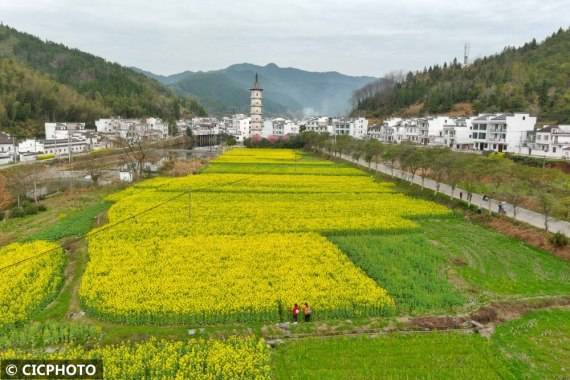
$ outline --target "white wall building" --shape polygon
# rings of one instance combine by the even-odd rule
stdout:
[[[44,141],[36,139],[27,139],[20,142],[19,141],[18,147],[18,151],[21,153],[43,153],[45,150]]]
[[[350,135],[355,138],[360,139],[364,138],[367,136],[368,132],[368,121],[366,118],[360,117],[361,118],[352,119],[351,122],[350,127],[351,127],[350,131]]]
[[[536,117],[532,117],[527,113],[517,113],[513,114],[482,114],[472,120],[471,137],[474,150],[516,153],[525,153],[529,150],[525,146],[527,143],[529,135],[533,133],[536,123]]]
[[[450,118],[443,128],[443,133],[444,145],[455,150],[472,150],[472,141],[470,137],[471,133],[472,121],[475,118]]]
[[[71,137],[84,135],[88,130],[85,129],[85,123],[58,122],[54,123],[45,123],[44,126],[45,132],[45,136],[46,140],[53,140],[68,139],[71,133]]]
[[[272,135],[277,136],[284,136],[285,134],[285,125],[287,122],[287,120],[283,118],[275,118],[271,120],[272,124]]]
[[[327,133],[332,135],[334,133],[334,129],[332,123],[332,119],[328,117],[314,117],[304,121],[305,130],[309,132],[322,133]]]
[[[15,139],[11,136],[3,132],[0,132],[0,164],[6,164],[14,162],[16,158],[17,153],[17,147],[15,144]]]
[[[276,118],[271,121],[272,125],[271,126],[273,136],[283,136],[290,135],[299,134],[300,129],[299,125],[292,121],[282,118]]]
[[[110,140],[119,138],[131,141],[137,141],[142,139],[153,140],[164,139],[168,137],[168,124],[159,118],[131,119],[112,118],[110,119],[100,119],[95,122],[95,125],[98,133]]]
[[[418,119],[419,143],[425,145],[444,145],[443,133],[444,125],[449,123],[450,119],[448,116],[432,116]]]
[[[83,139],[72,138],[70,143],[69,139],[51,140],[45,140],[44,145],[44,153],[53,154],[58,157],[68,156],[71,149],[71,154],[76,154],[85,153],[89,151],[89,145],[87,141]]]
[[[548,125],[539,130],[536,131],[534,141],[533,143],[529,144],[531,154],[570,159],[570,125]]]

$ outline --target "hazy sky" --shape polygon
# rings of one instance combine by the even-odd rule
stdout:
[[[420,69],[428,65],[461,58],[465,41],[470,41],[472,58],[500,51],[506,45],[519,45],[535,37],[540,40],[561,27],[570,26],[570,0],[376,0],[156,0],[0,0],[0,21],[23,31],[104,57],[128,66],[135,66],[161,74],[170,74],[186,70],[212,70],[243,62],[262,64],[273,62],[281,66],[291,66],[316,71],[338,71],[349,74],[380,76],[394,70]]]

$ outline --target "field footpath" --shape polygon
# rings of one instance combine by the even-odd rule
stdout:
[[[422,186],[427,189],[436,191],[439,184],[439,192],[457,200],[464,200],[468,193],[467,191],[457,187],[453,190],[450,186],[444,183],[439,183],[429,178],[423,178],[418,174],[414,175],[412,181],[412,174],[397,168],[393,168],[381,163],[370,165],[363,159],[355,160],[351,157],[343,154],[340,157],[332,156],[352,163],[364,168],[371,170],[409,182]],[[508,217],[528,224],[541,229],[545,229],[545,215],[522,207],[516,207],[516,217],[513,206],[509,203],[503,202],[503,206]],[[484,200],[482,194],[472,193],[471,205],[472,204],[482,209],[497,213],[500,202],[494,199]],[[556,218],[549,217],[547,221],[548,223],[548,231],[555,233],[558,232],[570,237],[570,223]],[[464,194],[462,199],[460,194]]]
[[[384,327],[371,328],[367,325],[357,326],[350,330],[335,331],[333,326],[328,326],[326,322],[317,322],[315,331],[304,333],[294,333],[289,330],[291,323],[282,323],[276,325],[283,334],[262,334],[270,346],[276,346],[290,340],[298,340],[314,338],[333,338],[347,336],[379,336],[391,334],[403,334],[426,333],[438,331],[472,333],[477,333],[488,338],[494,333],[496,327],[503,323],[520,318],[525,314],[532,311],[556,308],[570,308],[570,296],[556,296],[554,297],[535,297],[493,302],[468,314],[446,315],[401,316],[396,318]]]

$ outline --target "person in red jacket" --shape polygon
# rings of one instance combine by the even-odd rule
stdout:
[[[292,311],[293,317],[294,322],[297,323],[298,321],[298,317],[300,310],[298,304],[294,304]]]

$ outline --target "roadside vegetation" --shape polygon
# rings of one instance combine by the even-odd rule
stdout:
[[[513,205],[515,214],[518,207],[525,207],[536,211],[544,215],[544,226],[547,231],[551,217],[570,220],[570,176],[558,169],[533,167],[517,163],[502,154],[494,153],[487,156],[469,153],[454,152],[446,148],[425,147],[408,144],[384,144],[376,140],[357,140],[347,136],[334,137],[313,133],[304,133],[303,138],[307,148],[328,154],[331,158],[348,156],[356,160],[364,160],[370,169],[382,164],[394,169],[400,169],[408,173],[412,180],[418,175],[452,187],[465,189],[465,201],[469,205],[469,196],[473,193],[485,194],[490,197]]]

